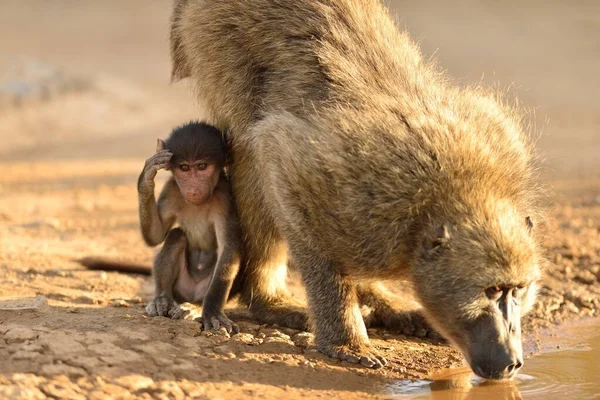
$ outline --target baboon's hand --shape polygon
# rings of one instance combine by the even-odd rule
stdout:
[[[158,171],[158,170],[167,168],[169,166],[169,162],[173,155],[174,154],[167,150],[160,150],[148,159],[146,160],[142,174],[142,178],[140,181],[140,185],[143,185],[145,189],[154,189],[154,180]]]
[[[239,327],[225,315],[222,311],[212,310],[208,308],[203,308],[201,320],[202,325],[203,325],[202,329],[207,330],[211,329],[215,330],[219,330],[222,325],[228,333],[239,333]]]
[[[323,346],[317,347],[321,352],[329,356],[340,360],[363,365],[363,366],[376,369],[385,366],[387,363],[386,359],[381,356],[372,346],[368,345],[369,346],[363,346],[359,349],[355,349],[348,346]]]
[[[176,305],[172,298],[165,296],[157,296],[147,304],[146,311],[149,317],[161,316],[168,317],[170,310],[174,308]]]

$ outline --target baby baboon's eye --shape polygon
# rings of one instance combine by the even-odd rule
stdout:
[[[183,171],[189,171],[190,168],[189,167],[187,164],[180,164],[179,167],[180,170]]]
[[[488,287],[485,291],[487,297],[492,300],[496,300],[496,299],[500,298],[503,292],[502,288],[500,286],[496,285],[497,286]]]
[[[197,165],[198,170],[206,170],[208,168],[208,164],[206,163],[201,163]]]

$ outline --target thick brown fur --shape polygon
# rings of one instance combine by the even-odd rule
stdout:
[[[501,102],[495,93],[478,87],[457,88],[431,63],[424,60],[414,42],[398,28],[381,2],[373,0],[188,0],[175,2],[171,35],[174,80],[190,77],[204,106],[209,111],[211,123],[231,133],[233,149],[232,185],[243,230],[247,285],[243,297],[259,319],[295,326],[304,323],[302,314],[286,305],[282,268],[288,248],[302,275],[307,291],[317,343],[326,354],[372,366],[381,366],[381,359],[370,346],[358,307],[357,283],[362,280],[411,279],[430,323],[460,347],[472,364],[474,339],[467,334],[485,316],[495,316],[485,288],[498,286],[507,292],[523,285],[526,290],[519,313],[525,313],[533,301],[539,271],[538,236],[525,223],[527,216],[539,222],[534,156],[517,111]],[[498,332],[494,340],[508,340]],[[497,377],[496,371],[480,374]]]

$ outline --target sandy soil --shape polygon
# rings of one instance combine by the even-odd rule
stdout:
[[[0,219],[0,296],[46,296],[47,304],[31,311],[0,311],[0,389],[0,398],[214,398],[341,397],[345,398],[386,397],[385,386],[399,379],[423,377],[438,369],[462,364],[460,353],[443,343],[382,330],[370,330],[375,345],[390,361],[389,368],[373,371],[328,359],[311,349],[311,334],[258,324],[233,303],[228,310],[240,324],[243,333],[233,336],[199,333],[196,322],[145,317],[144,308],[152,290],[149,277],[86,270],[75,261],[84,256],[100,255],[150,263],[153,252],[141,240],[138,229],[135,181],[146,157],[152,153],[155,138],[165,136],[171,126],[200,115],[185,85],[168,86],[169,67],[166,46],[166,28],[170,1],[93,2],[25,1],[0,4]],[[404,20],[423,40],[425,51],[441,37],[440,56],[452,73],[469,81],[488,68],[499,68],[499,76],[532,88],[526,95],[526,106],[543,108],[549,134],[540,140],[540,147],[549,157],[544,178],[552,185],[547,247],[548,263],[537,306],[525,323],[528,355],[540,349],[543,329],[561,322],[597,315],[600,305],[600,170],[594,158],[600,149],[600,122],[595,115],[598,105],[581,82],[591,64],[600,65],[595,53],[580,61],[572,53],[572,68],[582,67],[569,77],[562,73],[567,67],[555,66],[534,77],[531,71],[543,61],[544,54],[511,63],[501,54],[524,53],[539,45],[541,39],[526,28],[536,9],[526,9],[512,36],[524,41],[512,50],[499,35],[506,32],[511,10],[486,10],[479,6],[474,10],[489,20],[489,29],[478,38],[497,46],[487,52],[476,46],[473,31],[481,30],[481,18],[468,27],[469,19],[457,10],[450,14],[461,28],[449,36],[443,30],[452,23],[433,24],[422,15],[442,18],[434,10],[409,9]],[[591,16],[557,8],[551,14],[546,8],[538,21],[555,21],[560,14],[568,27]],[[592,21],[560,41],[595,46]],[[28,35],[17,35],[24,23],[31,27]],[[291,288],[301,296],[302,288],[293,280]],[[462,48],[466,57],[451,56]],[[561,103],[565,90],[570,87],[569,96]],[[394,2],[400,11],[404,2]]]

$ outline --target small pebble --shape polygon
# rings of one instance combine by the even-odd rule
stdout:
[[[292,340],[295,345],[299,347],[305,348],[311,345],[314,341],[314,336],[312,333],[306,332],[300,332],[292,337]]]
[[[129,302],[128,304],[125,300],[119,299],[121,300],[115,300],[111,302],[111,306],[117,308],[126,308],[130,307]]]

